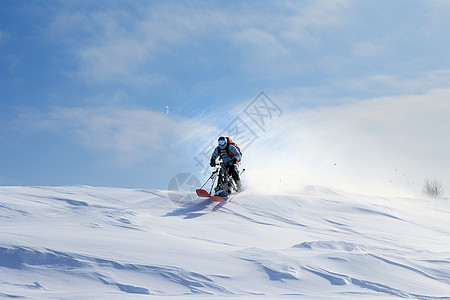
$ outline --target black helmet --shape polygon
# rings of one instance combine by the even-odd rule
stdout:
[[[223,149],[227,146],[227,142],[226,138],[222,136],[223,137],[219,137],[218,141],[219,147]]]

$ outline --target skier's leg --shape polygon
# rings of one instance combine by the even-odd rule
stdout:
[[[237,187],[237,191],[240,192],[242,191],[242,186],[239,174],[237,165],[230,165],[229,171],[232,177],[235,182]]]
[[[214,190],[215,190],[215,195],[222,187],[223,177],[222,170],[220,170],[218,175],[217,182],[216,186]]]

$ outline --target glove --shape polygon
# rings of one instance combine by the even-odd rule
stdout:
[[[211,158],[210,165],[211,167],[215,167],[216,163],[215,159]]]
[[[237,160],[234,156],[231,161],[231,164],[237,164]]]

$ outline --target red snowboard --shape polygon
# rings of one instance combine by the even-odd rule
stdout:
[[[199,197],[204,197],[212,199],[213,201],[222,202],[227,202],[227,199],[221,197],[208,195],[210,194],[205,190],[201,189],[197,189],[196,192]]]

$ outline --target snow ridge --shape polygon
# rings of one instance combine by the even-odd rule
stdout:
[[[237,195],[231,203],[224,204],[182,195],[186,202],[175,201],[167,191],[151,190],[135,190],[77,186],[73,187],[0,187],[0,298],[65,299],[123,299],[137,299],[144,296],[203,299],[207,296],[247,299],[300,299],[450,299],[450,206],[446,201],[408,198],[384,198],[359,195],[318,187],[307,187],[301,195],[261,195],[247,192]]]

